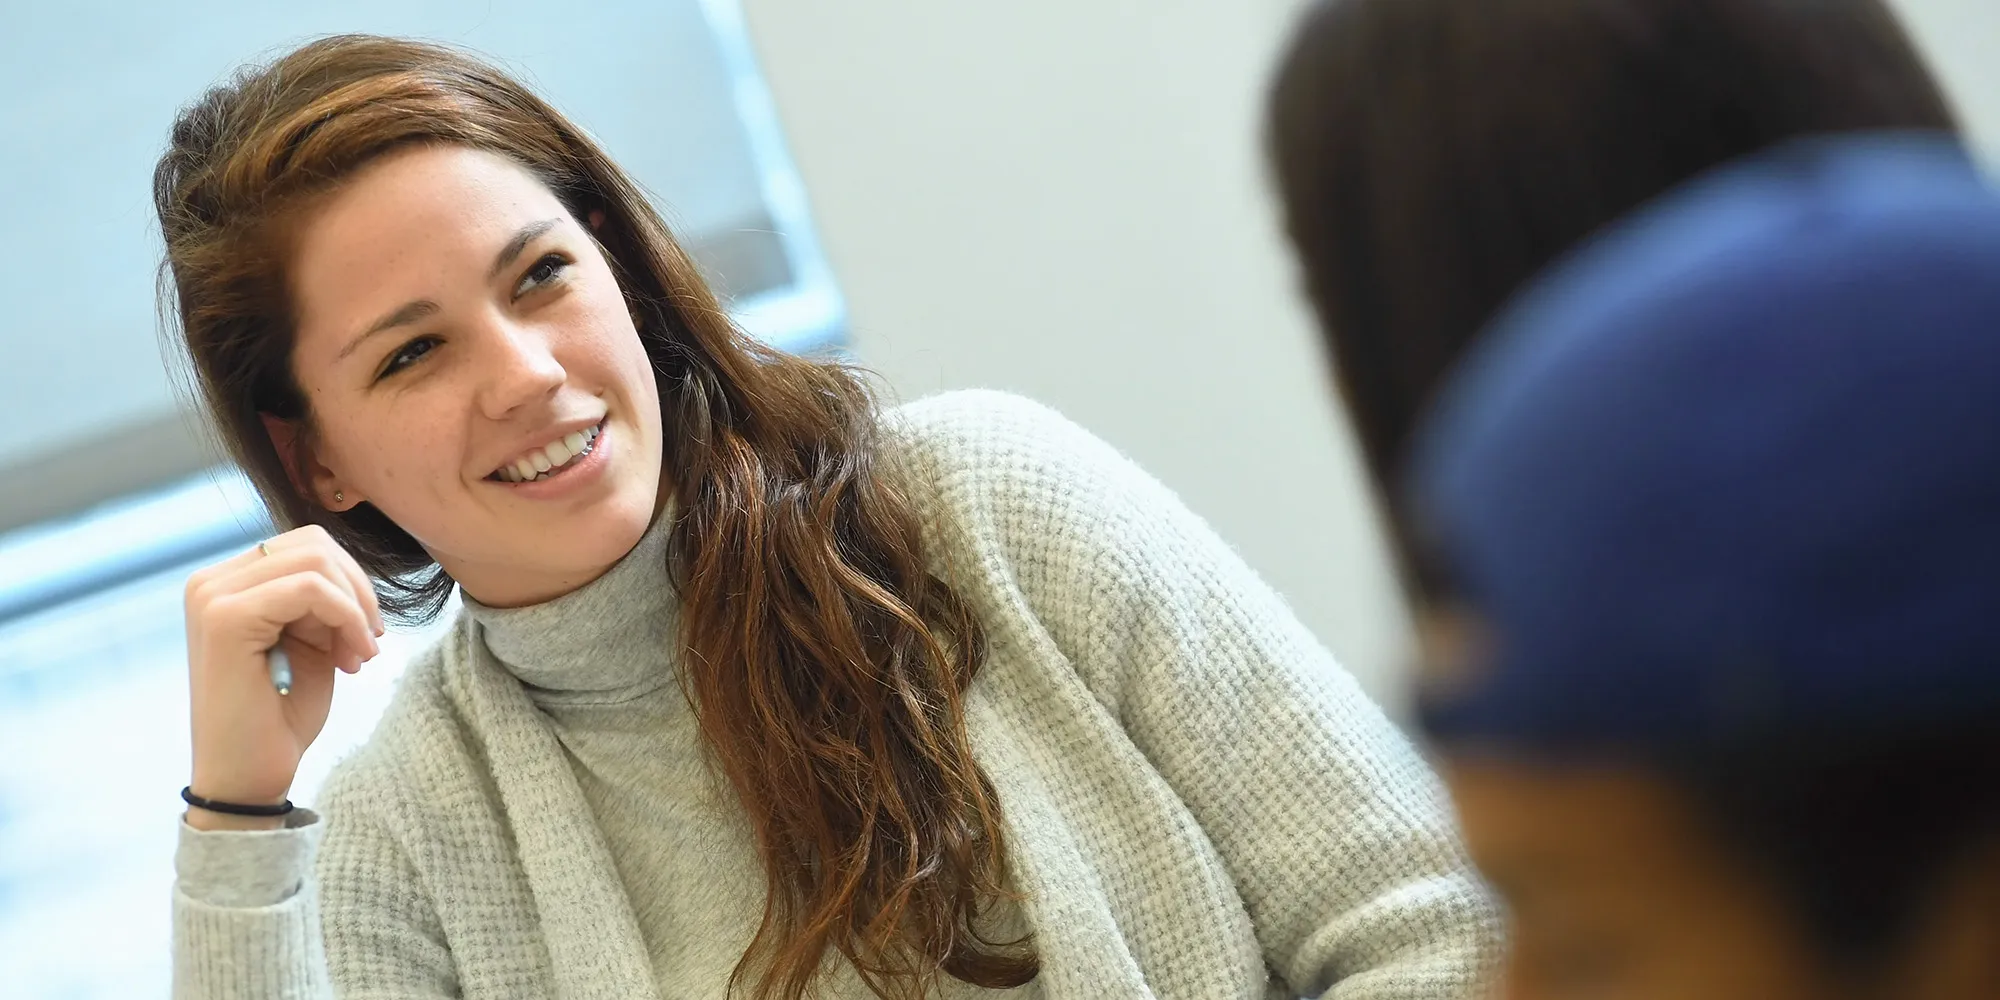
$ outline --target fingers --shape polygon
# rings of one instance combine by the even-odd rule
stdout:
[[[375,591],[366,574],[350,554],[322,528],[316,525],[311,525],[287,533],[267,544],[266,548],[275,553],[292,549],[295,544],[330,554],[334,567],[348,579],[371,622],[374,634],[379,636],[385,631]]]
[[[323,529],[315,524],[285,534],[266,544],[266,549],[275,554],[293,550],[295,546],[327,554],[330,559],[329,575],[337,573],[346,577],[369,619],[374,635],[379,636],[386,632],[377,595],[368,577],[356,560]]]
[[[370,641],[352,647],[365,658],[376,653],[374,637],[384,633],[376,592],[358,563],[319,526],[306,526],[267,541],[262,549],[253,548],[198,572],[189,582],[188,597],[190,609],[198,609],[214,599],[297,573],[317,573],[346,590],[362,610],[367,622]],[[294,630],[295,637],[324,652],[331,652],[324,637],[314,635],[311,629]]]
[[[319,571],[297,572],[263,581],[214,600],[209,607],[210,613],[249,631],[240,638],[262,649],[275,645],[283,634],[313,645],[309,637],[321,630],[355,654],[354,658],[372,657],[378,651],[373,634],[372,622],[343,576],[338,582]]]

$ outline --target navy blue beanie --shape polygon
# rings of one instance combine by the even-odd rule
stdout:
[[[1437,738],[1535,749],[1598,744],[1677,747],[1885,720],[1912,725],[1982,715],[2000,725],[2000,200],[1954,138],[1901,133],[1800,141],[1721,169],[1676,190],[1555,266],[1506,310],[1455,376],[1417,438],[1408,495],[1419,529],[1490,637],[1465,682],[1423,696],[1424,723]]]

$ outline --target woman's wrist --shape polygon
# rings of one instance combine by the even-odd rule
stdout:
[[[286,823],[285,816],[242,816],[215,812],[195,806],[189,806],[185,814],[185,822],[194,829],[204,831],[264,831],[281,829]]]
[[[290,801],[281,794],[274,799],[267,795],[232,795],[210,794],[204,785],[197,783],[183,788],[181,796],[188,806],[185,817],[187,823],[197,830],[275,830],[285,826],[285,815],[293,809]]]

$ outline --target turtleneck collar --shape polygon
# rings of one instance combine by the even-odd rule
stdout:
[[[515,608],[492,608],[460,592],[465,613],[477,624],[487,650],[536,696],[613,702],[646,694],[673,680],[676,608],[666,563],[667,539],[674,513],[670,506],[656,517],[638,543],[602,576],[572,592],[543,603]]]

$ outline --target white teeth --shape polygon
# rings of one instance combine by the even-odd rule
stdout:
[[[546,477],[552,471],[571,462],[589,451],[600,434],[599,428],[594,426],[580,432],[573,432],[497,470],[494,476],[505,482],[514,483],[535,481]]]

